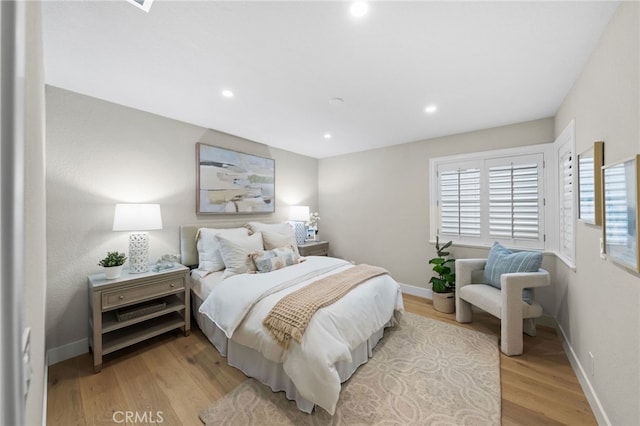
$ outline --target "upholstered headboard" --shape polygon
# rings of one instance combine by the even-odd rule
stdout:
[[[181,263],[187,266],[198,265],[199,259],[196,244],[196,236],[199,228],[209,226],[214,227],[213,225],[203,224],[199,224],[195,225],[180,225],[180,241]]]
[[[199,260],[196,237],[198,229],[203,228],[231,228],[242,227],[249,221],[254,220],[266,223],[277,223],[277,221],[271,220],[262,220],[253,218],[248,220],[246,219],[240,222],[232,221],[203,222],[195,224],[180,225],[180,245],[181,263],[187,266],[196,266],[199,264]]]

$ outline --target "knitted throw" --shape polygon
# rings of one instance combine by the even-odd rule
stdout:
[[[353,288],[371,278],[389,273],[385,269],[371,265],[361,264],[316,281],[303,288],[293,292],[282,298],[272,309],[263,322],[270,334],[280,346],[288,349],[291,337],[300,342],[310,320],[317,310],[332,304],[341,298]]]

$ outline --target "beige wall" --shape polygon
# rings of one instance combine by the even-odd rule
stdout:
[[[560,261],[557,266],[556,283],[557,318],[573,349],[609,421],[615,425],[640,424],[640,308],[640,280],[637,274],[625,270],[599,257],[599,242],[603,228],[577,223],[577,242],[576,272],[569,271]],[[639,51],[640,5],[636,2],[623,2],[614,16],[576,83],[562,104],[556,116],[556,135],[574,117],[576,125],[576,149],[578,153],[588,148],[597,140],[605,140],[605,164],[629,158],[640,152],[640,118]],[[589,361],[589,351],[595,356],[595,374],[591,375]]]
[[[330,241],[332,255],[351,260],[385,266],[400,283],[427,288],[431,273],[427,260],[435,256],[434,246],[429,243],[429,184],[430,178],[429,161],[433,157],[543,143],[553,142],[553,119],[549,118],[530,122],[483,130],[324,159],[320,160],[319,172],[320,192],[320,237]],[[453,247],[452,252],[455,257],[476,257],[486,255],[486,250]]]
[[[40,2],[26,2],[27,44],[26,73],[26,83],[25,178],[25,294],[25,325],[31,328],[31,349],[30,353],[32,373],[30,387],[25,406],[26,415],[25,420],[27,425],[38,425],[43,423],[43,402],[45,387],[45,313],[46,291],[46,205],[45,178],[45,109],[44,76],[40,12]]]
[[[266,220],[287,219],[289,204],[305,204],[317,209],[317,187],[318,165],[317,160],[228,135],[48,86],[46,90],[47,134],[47,249],[48,253],[47,348],[57,348],[71,344],[70,353],[76,352],[88,335],[87,274],[99,272],[98,262],[108,250],[128,251],[128,233],[111,231],[115,202],[152,202],[161,204],[164,229],[150,232],[151,260],[162,254],[179,252],[179,225],[213,220],[223,223],[236,223],[246,220]],[[276,159],[276,214],[232,216],[195,216],[195,145],[198,141]]]

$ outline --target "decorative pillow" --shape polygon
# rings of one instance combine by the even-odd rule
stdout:
[[[220,246],[220,253],[226,268],[222,279],[235,275],[255,271],[255,267],[249,255],[250,253],[262,250],[263,245],[261,232],[249,236],[238,238],[227,238],[221,235],[216,235],[216,239]]]
[[[273,271],[299,263],[299,256],[295,253],[293,246],[289,245],[284,247],[271,250],[253,253],[250,255],[256,268],[259,273],[264,273]]]
[[[484,271],[484,282],[499,289],[501,288],[500,278],[502,274],[507,273],[530,272],[537,272],[541,265],[543,256],[541,252],[533,251],[529,251],[513,252],[497,242],[495,242],[490,251],[487,260]],[[531,301],[531,293],[529,289],[523,289],[523,300],[529,304]]]
[[[287,222],[283,222],[274,224],[270,224],[259,222],[249,222],[246,226],[254,232],[260,232],[263,236],[264,249],[270,250],[289,245],[291,245],[295,253],[299,254],[296,242],[295,233],[293,227]]]
[[[245,228],[230,228],[224,229],[204,228],[200,228],[197,233],[197,247],[199,258],[199,265],[198,269],[205,274],[225,269],[225,265],[220,253],[220,245],[214,236],[219,235],[230,238],[237,238],[248,237],[250,231]]]

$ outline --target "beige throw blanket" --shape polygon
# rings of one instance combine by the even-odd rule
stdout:
[[[291,337],[300,342],[310,320],[317,310],[334,303],[356,286],[371,278],[389,273],[384,268],[363,264],[352,267],[346,270],[318,280],[299,290],[295,291],[284,297],[273,307],[263,322],[270,334],[281,347],[288,348]]]

